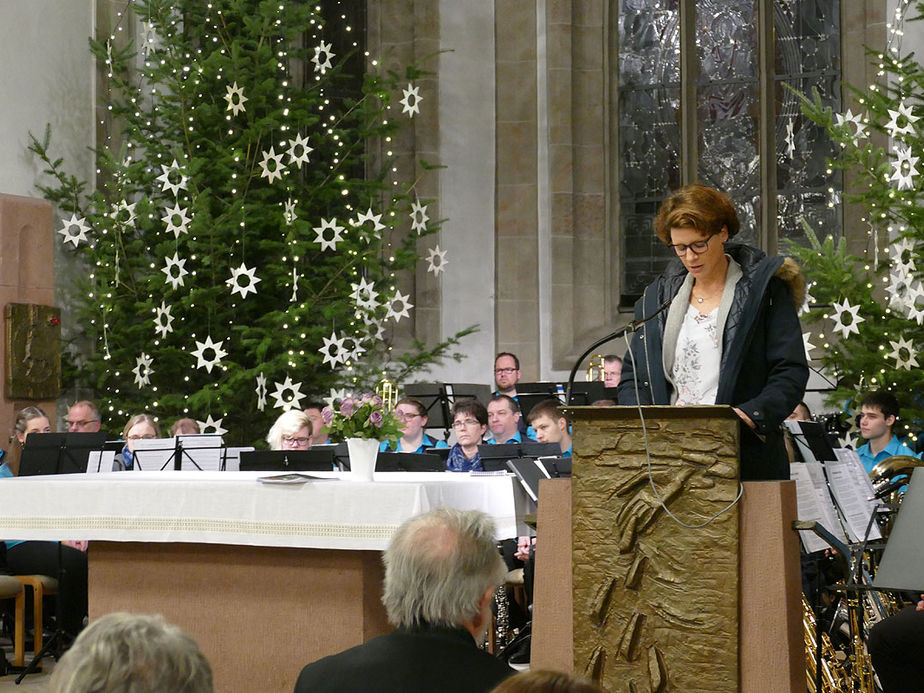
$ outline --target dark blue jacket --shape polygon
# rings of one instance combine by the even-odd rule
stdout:
[[[746,426],[741,426],[741,480],[789,479],[788,460],[784,445],[781,424],[803,397],[808,371],[797,308],[804,298],[804,281],[798,267],[790,258],[768,257],[760,250],[738,243],[726,243],[725,250],[740,266],[742,271],[724,328],[720,373],[716,403],[738,407],[752,419],[765,442]],[[641,327],[634,335],[623,365],[622,377],[617,390],[619,404],[670,404],[671,386],[665,375],[662,357],[662,342],[666,312]],[[672,262],[664,273],[648,286],[635,307],[636,319],[655,313],[663,303],[677,294],[688,272],[679,259]]]

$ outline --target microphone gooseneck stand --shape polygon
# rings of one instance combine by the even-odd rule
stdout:
[[[576,360],[568,378],[566,392],[566,404],[570,406],[571,400],[571,393],[576,374],[583,361],[592,351],[606,343],[619,338],[629,333],[634,332],[640,327],[646,323],[659,315],[669,307],[673,299],[671,298],[662,303],[654,312],[647,316],[632,321],[623,327],[591,344]]]

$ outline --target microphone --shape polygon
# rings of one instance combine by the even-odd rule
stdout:
[[[630,322],[625,326],[606,336],[596,341],[581,354],[577,359],[571,371],[567,382],[566,395],[566,405],[570,404],[572,387],[576,376],[577,371],[584,359],[595,349],[608,342],[621,337],[626,334],[633,332],[646,323],[659,315],[667,309],[673,301],[673,296],[661,304],[655,311],[648,315]]]

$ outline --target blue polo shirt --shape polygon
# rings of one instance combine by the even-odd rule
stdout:
[[[523,442],[523,434],[518,430],[512,437],[502,443],[506,444],[521,443]],[[484,444],[498,444],[498,441],[492,436],[484,441]]]
[[[876,464],[894,455],[907,455],[920,458],[920,454],[916,453],[909,447],[899,440],[897,436],[893,435],[891,439],[884,449],[874,456],[871,453],[869,441],[856,450],[867,473],[871,471]]]
[[[400,449],[400,440],[390,441],[384,441],[380,443],[379,451],[384,452],[401,452],[426,453],[428,448],[449,448],[448,444],[443,440],[434,441],[430,436],[424,434],[421,444],[416,450],[408,451]]]

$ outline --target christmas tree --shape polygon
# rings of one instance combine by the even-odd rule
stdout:
[[[810,283],[803,321],[812,331],[805,334],[807,355],[816,357],[835,382],[827,400],[847,413],[855,413],[861,395],[875,389],[890,389],[900,401],[905,428],[913,432],[919,430],[924,413],[924,371],[919,367],[918,350],[924,346],[924,245],[924,194],[918,169],[924,136],[920,121],[924,86],[924,71],[912,55],[901,55],[898,40],[907,3],[901,4],[885,52],[868,52],[878,69],[878,79],[866,89],[851,88],[858,112],[833,113],[816,94],[802,97],[803,112],[822,127],[840,147],[840,156],[829,161],[830,169],[845,171],[853,182],[844,198],[865,210],[861,219],[868,227],[868,245],[863,257],[848,252],[845,239],[820,238],[807,226],[808,247],[791,246],[789,250],[801,263]],[[917,2],[918,14],[924,13],[924,3]]]
[[[140,46],[120,46],[118,32],[91,42],[92,52],[107,67],[106,141],[98,143],[96,186],[67,175],[62,161],[53,159],[50,131],[31,143],[53,180],[41,190],[62,212],[61,240],[87,268],[76,322],[92,347],[69,374],[94,390],[108,419],[119,421],[146,410],[167,421],[189,415],[239,441],[259,440],[282,409],[303,406],[305,396],[372,389],[384,377],[400,383],[416,370],[447,356],[467,330],[430,349],[415,341],[407,354],[392,354],[395,327],[414,307],[397,285],[401,273],[415,270],[418,240],[439,230],[411,181],[400,181],[388,147],[394,133],[420,110],[422,98],[413,81],[422,74],[412,65],[401,74],[381,70],[350,37],[349,18],[327,4],[200,0],[139,0],[120,21],[142,21]],[[438,246],[430,251],[430,269],[438,276],[446,261]]]

